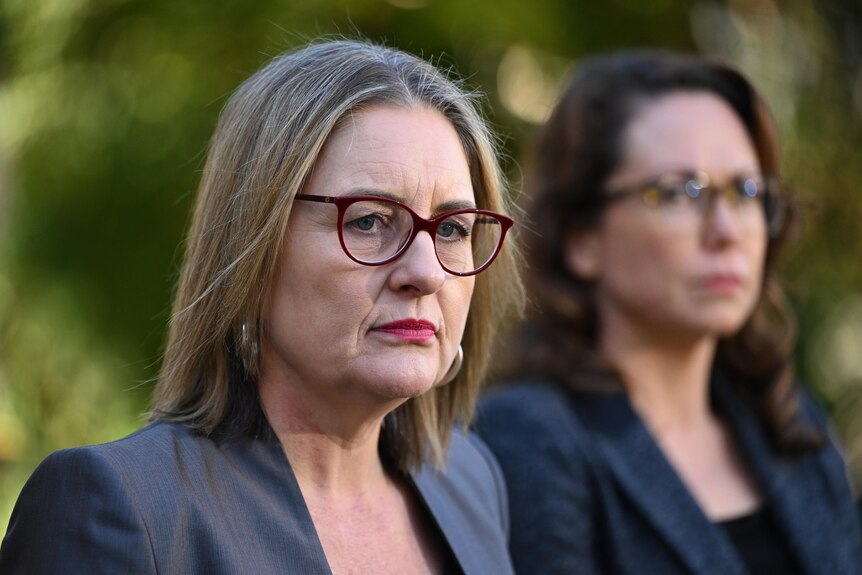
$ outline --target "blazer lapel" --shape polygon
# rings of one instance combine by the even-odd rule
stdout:
[[[494,484],[482,480],[468,472],[464,472],[463,465],[453,465],[451,461],[445,470],[440,471],[426,466],[411,476],[417,491],[441,531],[465,575],[514,575],[505,537],[501,533],[499,516],[483,506],[477,506],[477,502],[488,502]],[[454,455],[454,442],[460,439],[454,435],[450,456]]]
[[[234,447],[238,464],[250,474],[258,479],[261,488],[265,489],[273,501],[273,509],[288,508],[289,512],[280,519],[287,524],[285,531],[290,537],[284,541],[285,557],[284,565],[289,565],[291,571],[310,575],[332,575],[326,556],[297,480],[284,451],[274,432],[268,426],[258,441],[243,442]]]
[[[439,471],[426,466],[407,479],[415,486],[418,495],[439,527],[465,575],[514,575],[505,539],[501,534],[499,517],[484,512],[488,505],[492,485],[474,472],[468,460],[449,465],[446,471]],[[296,572],[306,575],[332,575],[310,514],[290,464],[274,433],[269,428],[264,436],[263,446],[241,449],[245,463],[263,465],[257,474],[271,480],[267,482],[280,492],[279,496],[291,503],[291,520],[296,524],[289,530],[298,548],[304,550],[301,559],[306,562]],[[467,440],[455,434],[452,439],[450,458],[456,457],[456,443]]]
[[[836,498],[825,470],[814,453],[791,459],[776,456],[749,406],[730,389],[730,384],[718,375],[713,382],[714,399],[723,411],[740,446],[742,454],[762,489],[776,521],[806,573],[844,573],[835,554],[836,542],[844,537],[837,525]]]
[[[747,572],[726,537],[708,520],[673,469],[639,417],[634,413],[624,393],[583,393],[573,403],[580,419],[591,434],[619,484],[631,501],[693,573],[721,573],[731,575],[743,575]]]

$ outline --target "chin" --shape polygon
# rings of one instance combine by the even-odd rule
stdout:
[[[420,395],[432,389],[437,377],[436,370],[424,369],[419,365],[414,364],[409,366],[392,366],[372,371],[375,375],[366,381],[366,385],[379,395],[388,399],[409,399]]]
[[[745,324],[751,316],[755,302],[744,301],[740,298],[736,299],[716,300],[709,302],[702,302],[698,305],[688,309],[686,314],[688,318],[687,322],[681,317],[684,323],[688,323],[689,327],[698,332],[713,335],[720,338],[726,338],[735,335]]]
[[[415,385],[403,382],[397,383],[378,385],[372,391],[385,402],[394,402],[401,403],[420,396],[432,389],[433,385],[429,384],[425,385]]]
[[[704,318],[698,324],[702,331],[723,339],[731,337],[738,333],[744,325],[748,318],[748,315],[738,314],[718,314]]]

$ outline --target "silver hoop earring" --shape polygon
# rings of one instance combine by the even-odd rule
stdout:
[[[253,337],[247,323],[243,322],[241,326],[241,337],[239,353],[246,374],[254,376],[257,375],[259,349],[256,335]]]
[[[462,346],[459,343],[456,353],[456,355],[449,369],[440,381],[435,385],[439,386],[446,385],[452,382],[458,375],[463,364],[464,355]]]

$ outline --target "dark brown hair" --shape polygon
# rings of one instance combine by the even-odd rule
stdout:
[[[537,135],[527,183],[529,224],[533,232],[527,234],[527,256],[532,269],[528,276],[532,306],[528,321],[516,335],[514,349],[505,352],[513,360],[504,370],[504,376],[542,375],[579,390],[622,386],[619,376],[600,356],[597,349],[598,323],[591,285],[570,272],[564,262],[564,238],[574,230],[595,228],[599,224],[605,183],[620,163],[625,128],[643,104],[674,91],[707,91],[726,101],[740,118],[752,140],[763,172],[780,174],[776,126],[764,102],[741,74],[723,65],[697,58],[659,52],[626,52],[586,59],[566,86],[552,116]],[[795,319],[772,272],[775,258],[795,226],[795,210],[789,209],[781,229],[769,238],[763,289],[752,316],[737,333],[720,341],[715,364],[753,401],[777,451],[792,454],[821,444],[820,435],[803,424],[799,414],[799,396],[793,385],[792,355],[795,342]]]

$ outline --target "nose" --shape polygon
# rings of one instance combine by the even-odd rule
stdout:
[[[717,195],[712,197],[712,202],[704,216],[704,240],[707,246],[714,247],[722,247],[740,240],[742,233],[740,215],[725,197]]]
[[[392,263],[394,267],[389,277],[390,288],[396,291],[413,291],[420,295],[427,295],[437,292],[443,285],[446,279],[446,274],[437,258],[434,242],[430,234],[425,231],[420,231],[406,251],[399,259]]]

